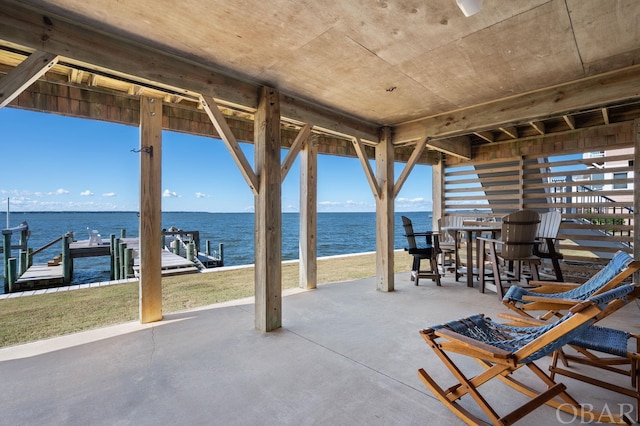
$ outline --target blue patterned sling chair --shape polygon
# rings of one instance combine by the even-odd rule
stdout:
[[[640,269],[640,261],[636,261],[627,253],[623,251],[618,251],[603,269],[582,284],[549,282],[538,282],[530,281],[530,285],[540,284],[535,287],[528,288],[513,286],[509,288],[502,300],[503,304],[523,316],[534,317],[529,312],[538,311],[544,312],[537,317],[545,320],[554,316],[561,317],[563,311],[574,305],[576,300],[584,300],[591,296],[611,289],[619,285]]]
[[[479,314],[438,325],[419,331],[423,338],[459,383],[442,388],[424,368],[417,372],[423,382],[446,407],[468,424],[478,424],[486,421],[464,406],[471,403],[466,395],[477,405],[492,424],[512,424],[545,404],[567,413],[571,416],[581,415],[588,422],[602,421],[623,424],[632,424],[627,415],[617,415],[605,410],[601,412],[581,410],[578,402],[566,392],[566,385],[555,382],[552,377],[536,365],[535,361],[554,352],[573,341],[585,336],[590,327],[605,313],[609,314],[615,309],[619,309],[640,295],[640,288],[633,284],[625,284],[587,299],[572,306],[565,315],[556,322],[533,326],[515,326],[495,322]],[[480,387],[495,378],[532,399],[507,414],[499,415],[480,391]],[[467,377],[450,353],[471,357],[485,369],[475,377]],[[523,376],[530,380],[537,376],[544,384],[544,390],[539,392],[511,374],[522,367],[527,367],[534,376]],[[547,422],[556,422],[556,411]],[[544,424],[546,420],[540,419],[539,423]]]

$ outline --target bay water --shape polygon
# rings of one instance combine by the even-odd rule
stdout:
[[[139,237],[139,219],[136,212],[10,212],[10,226],[15,227],[26,220],[31,232],[27,245],[34,250],[72,230],[77,240],[89,239],[89,230],[98,230],[103,240],[108,241],[112,233],[119,237],[123,228],[127,237]],[[217,248],[220,243],[224,244],[224,266],[254,264],[254,213],[162,212],[162,228],[176,227],[180,229],[200,232],[201,251],[204,251],[205,241],[209,240],[212,248]],[[320,212],[317,217],[317,253],[318,257],[375,251],[376,227],[375,212],[352,212],[338,213]],[[108,257],[74,259],[74,284],[105,281],[109,279],[110,266]],[[299,213],[282,213],[282,260],[299,259]],[[412,219],[415,231],[432,230],[431,212],[404,212],[395,214],[395,249],[402,249],[407,245],[400,216],[405,215]],[[61,241],[34,257],[33,264],[44,264],[61,252]],[[0,217],[0,229],[6,226],[6,212],[1,212]],[[12,244],[18,244],[20,238],[17,234],[12,237]],[[19,253],[15,249],[12,256],[17,257]],[[4,273],[4,268],[0,267],[0,274]]]

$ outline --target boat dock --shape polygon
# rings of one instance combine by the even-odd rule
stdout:
[[[5,277],[5,292],[19,291],[52,287],[70,284],[73,271],[73,259],[100,256],[111,256],[111,279],[116,280],[140,277],[139,238],[126,238],[123,231],[121,239],[111,235],[110,241],[102,241],[97,231],[92,231],[87,240],[74,241],[71,233],[57,239],[31,253],[31,258],[26,254],[26,250],[21,250],[19,264],[15,258],[8,259],[6,269],[12,277],[9,287]],[[222,253],[224,245],[220,244],[218,254],[212,257],[208,240],[206,244],[206,253],[199,252],[199,232],[173,229],[167,231],[163,230],[163,249],[161,255],[162,276],[195,273],[208,268],[223,266]],[[61,253],[45,264],[30,265],[26,267],[33,255],[59,242],[63,240]],[[10,245],[6,242],[5,247],[9,249]]]
[[[15,281],[15,288],[37,288],[64,284],[64,275],[62,262],[54,261],[44,264],[37,264],[30,267]],[[162,275],[174,275],[198,272],[199,270],[195,263],[179,255],[163,250],[161,259],[162,263]],[[88,239],[71,243],[70,248],[70,252],[71,258],[79,258],[101,256],[110,256],[110,243],[105,243],[98,245],[88,245]],[[139,243],[138,238],[127,238],[120,240],[126,243],[128,248],[133,248],[134,253],[138,253]],[[134,277],[138,277],[140,268],[138,256],[135,256],[133,265]]]

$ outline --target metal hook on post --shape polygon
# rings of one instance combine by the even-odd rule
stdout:
[[[147,153],[152,157],[153,155],[153,146],[145,146],[141,148],[136,150],[137,149],[132,149],[131,152],[138,153],[142,152]]]

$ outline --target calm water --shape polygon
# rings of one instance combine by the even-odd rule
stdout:
[[[31,231],[29,246],[35,250],[69,231],[74,231],[76,239],[88,239],[88,229],[97,229],[104,240],[108,240],[111,233],[119,237],[122,229],[126,229],[126,237],[138,237],[139,219],[135,212],[31,212],[25,213],[11,212],[10,217],[10,226],[16,226],[26,220]],[[184,230],[200,230],[201,246],[204,251],[204,241],[209,240],[213,249],[223,242],[225,266],[254,264],[254,213],[213,213],[167,212],[162,214],[162,228],[174,226]],[[375,251],[375,213],[318,213],[317,253],[319,257],[334,255]],[[109,264],[107,256],[74,260],[74,283],[94,282],[108,280]],[[282,219],[283,229],[282,244],[283,260],[298,259],[299,214],[295,213],[283,213]],[[405,215],[412,219],[417,230],[431,229],[431,212],[396,213],[395,222],[395,248],[403,248],[406,244],[400,216]],[[45,263],[61,252],[61,242],[35,256],[34,264]],[[0,229],[6,226],[6,212],[0,214]],[[12,242],[18,244],[18,236],[14,235]],[[0,266],[0,275],[4,272]]]

